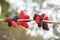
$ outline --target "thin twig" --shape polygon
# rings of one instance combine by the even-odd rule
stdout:
[[[60,22],[56,22],[52,21],[42,20],[44,21],[51,24],[60,24]]]
[[[22,21],[26,22],[27,20],[27,22],[34,21],[33,19],[19,19],[16,21]],[[60,24],[60,22],[56,22],[52,21],[42,20],[50,24]],[[4,22],[4,19],[0,19],[0,22]]]

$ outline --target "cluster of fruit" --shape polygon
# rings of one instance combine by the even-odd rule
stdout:
[[[43,13],[40,15],[35,14],[33,18],[36,22],[38,25],[38,27],[41,27],[45,30],[49,30],[48,25],[48,23],[42,20],[49,20],[48,16]]]
[[[16,21],[19,19],[30,19],[30,16],[29,15],[25,15],[27,14],[23,12],[25,11],[21,11],[19,15],[20,16],[16,16],[12,18],[10,17],[9,17],[5,19],[5,22],[7,22],[9,27],[11,27],[11,26],[15,28],[17,27],[17,23],[19,25],[21,25],[25,28],[29,28],[29,26],[27,22],[23,21]],[[38,27],[41,27],[45,30],[49,30],[48,25],[48,23],[43,21],[44,20],[49,20],[48,15],[47,17],[45,13],[43,13],[40,15],[35,14],[33,17],[33,18],[36,22],[38,25]]]

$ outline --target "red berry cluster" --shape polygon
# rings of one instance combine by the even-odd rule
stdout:
[[[9,17],[5,19],[5,22],[7,22],[9,27],[14,26],[12,27],[16,28],[16,22],[10,17]]]
[[[36,22],[38,25],[38,27],[41,27],[45,30],[49,30],[48,25],[49,24],[43,21],[44,20],[49,20],[48,15],[47,17],[45,13],[43,13],[40,15],[35,14],[33,18]]]
[[[26,15],[27,14],[23,12],[25,11],[21,11],[19,17],[19,19],[30,19],[30,16]],[[20,25],[21,25],[25,28],[29,28],[29,26],[27,22],[22,22],[18,21],[17,24]]]
[[[29,24],[28,26],[27,22],[23,21],[16,21],[19,19],[30,19],[30,16],[26,15],[27,14],[23,11],[20,11],[20,12],[19,16],[12,17],[14,18],[9,17],[5,19],[5,22],[7,22],[9,27],[11,27],[11,26],[15,28],[16,28],[17,24],[20,25],[21,25],[25,28],[29,28]],[[40,15],[35,14],[33,18],[36,22],[38,25],[38,27],[41,27],[45,30],[49,30],[48,25],[47,23],[42,20],[49,20],[48,15],[47,17],[45,13],[43,13]]]
[[[20,25],[21,25],[25,28],[29,28],[29,24],[28,26],[27,22],[21,22],[16,20],[21,19],[29,19],[31,17],[25,14],[27,13],[24,13],[24,11],[20,11],[20,12],[19,16],[15,16],[14,18],[9,17],[5,19],[5,22],[7,22],[9,27],[11,27],[11,26],[15,28],[16,28],[17,24]]]

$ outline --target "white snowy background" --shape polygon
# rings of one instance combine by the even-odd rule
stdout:
[[[45,13],[47,16],[49,16],[49,17],[51,21],[60,22],[60,0],[43,0],[44,1],[40,0],[41,3],[38,3],[38,2],[33,2],[33,0],[5,0],[10,3],[10,8],[9,11],[16,10],[16,12],[18,12],[19,13],[21,10],[24,10],[26,14],[29,15],[31,17],[31,20],[34,14],[36,13],[40,15],[41,13]],[[37,24],[35,23],[35,21],[33,21],[28,23],[30,28],[29,29],[26,29],[26,35],[29,35],[33,37],[35,37],[39,35],[43,37],[44,40],[55,40],[55,39],[59,39],[59,36],[57,35],[57,33],[59,34],[60,33],[59,28],[60,28],[59,26],[60,26],[60,25],[56,24],[57,26],[54,25],[54,24],[50,24],[48,26],[50,30],[48,31],[42,30],[41,28],[38,28]],[[57,33],[55,33],[55,30],[56,30]],[[53,26],[55,26],[53,27]],[[55,30],[54,30],[55,29]]]

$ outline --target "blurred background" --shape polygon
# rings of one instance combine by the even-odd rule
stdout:
[[[51,21],[60,22],[60,0],[0,0],[0,19],[5,19],[6,17],[9,17],[9,16],[14,17],[15,15],[18,15],[20,13],[21,10],[24,10],[26,12],[26,14],[28,14],[29,16],[31,16],[31,20],[34,14],[37,13],[37,14],[45,13],[46,15],[48,15]],[[7,23],[4,23],[4,22],[0,22],[0,40],[60,40],[60,30],[59,29],[60,28],[60,25],[57,24],[51,24],[49,26],[51,30],[50,31],[41,31],[38,27],[38,30],[36,29],[37,25],[34,24],[34,22],[32,22],[28,24],[30,25],[31,28],[26,31],[26,29],[22,28],[21,26],[17,26],[16,30],[15,28],[13,28],[12,27],[10,28],[10,27],[8,27]],[[28,33],[27,31],[31,30],[32,32],[29,34],[28,36],[27,33]],[[38,33],[36,33],[36,30],[38,31]],[[39,35],[35,36],[36,34],[39,34]],[[31,30],[32,27],[33,26],[33,29]],[[34,33],[32,34],[32,33]],[[32,23],[32,24],[31,23]],[[34,28],[35,27],[35,28]],[[36,33],[36,34],[35,34]],[[31,35],[30,34],[31,34]],[[34,34],[34,35],[33,34]],[[32,35],[33,35],[33,36]],[[41,36],[42,35],[42,36]],[[53,36],[53,37],[52,37]]]

